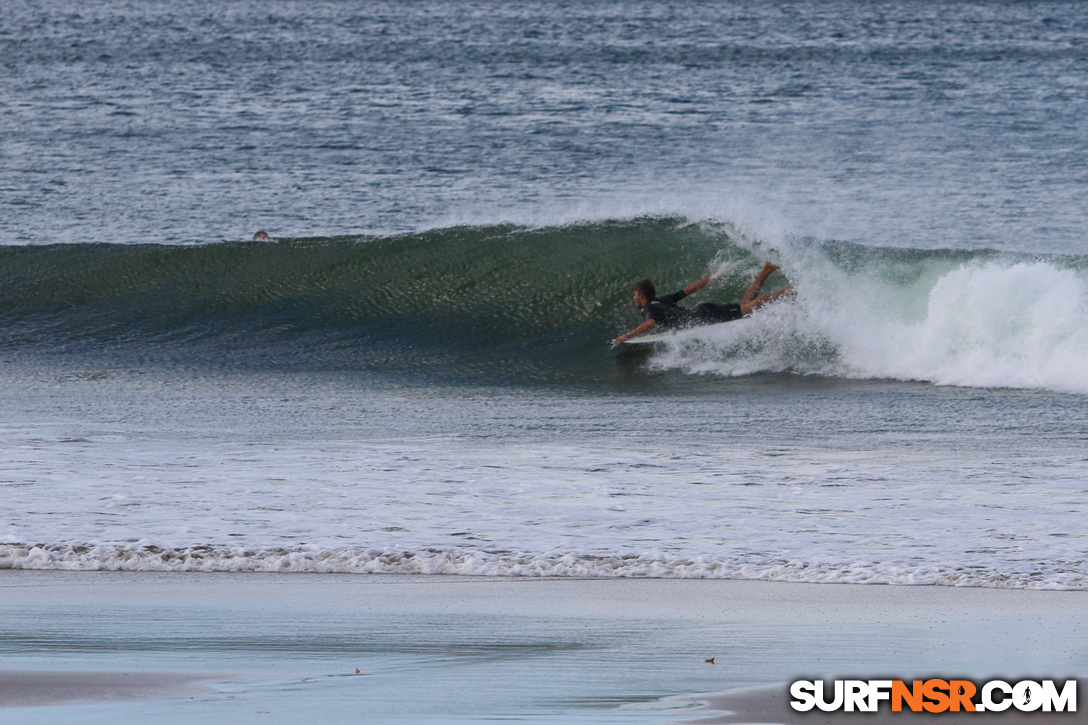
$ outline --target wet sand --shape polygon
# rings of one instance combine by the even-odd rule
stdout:
[[[19,707],[118,701],[161,700],[195,696],[208,690],[198,684],[211,678],[165,673],[130,672],[38,671],[0,671],[0,707]]]
[[[483,722],[505,717],[555,722],[666,722],[709,717],[711,722],[846,723],[859,719],[881,724],[882,716],[792,712],[784,688],[794,679],[964,677],[974,680],[1082,676],[1088,669],[1088,592],[801,584],[715,580],[504,578],[428,576],[31,571],[0,571],[0,697],[7,722],[38,723],[31,706],[53,706],[59,719],[107,725],[126,719],[171,723],[307,721],[313,725],[363,718],[368,722]],[[963,716],[973,723],[1024,719],[1012,713]],[[917,717],[899,713],[894,721],[914,721]],[[1071,723],[1070,715],[1046,716]],[[948,725],[961,718],[945,714]]]

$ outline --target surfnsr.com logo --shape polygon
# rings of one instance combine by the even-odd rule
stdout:
[[[1008,682],[993,679],[980,685],[968,680],[927,679],[908,682],[900,680],[835,680],[829,689],[822,680],[801,680],[793,682],[790,688],[791,706],[795,711],[806,712],[816,708],[823,711],[876,712],[883,702],[888,702],[892,712],[1000,712],[1013,708],[1022,712],[1076,712],[1077,680],[1066,680],[1060,687],[1052,680]]]

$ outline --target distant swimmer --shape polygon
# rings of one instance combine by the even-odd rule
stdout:
[[[269,235],[264,231],[257,231],[253,236],[253,241],[260,240],[269,240]]]
[[[738,320],[751,314],[756,309],[785,295],[794,293],[792,285],[772,293],[760,295],[762,285],[773,272],[780,268],[768,261],[750,285],[740,303],[722,304],[703,302],[691,309],[681,308],[676,303],[704,287],[711,281],[720,277],[721,273],[712,274],[692,283],[682,290],[662,297],[657,297],[655,287],[649,279],[644,279],[637,284],[634,294],[635,303],[646,320],[629,332],[615,338],[615,345],[621,345],[633,337],[647,333],[659,326],[666,328],[687,327]]]

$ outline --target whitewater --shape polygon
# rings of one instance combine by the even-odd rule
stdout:
[[[793,305],[777,305],[743,325],[723,327],[678,342],[653,362],[657,367],[723,375],[782,372],[866,379],[910,380],[969,387],[1042,389],[1074,393],[1088,393],[1088,368],[1082,364],[1088,353],[1088,301],[1084,262],[1082,258],[1024,255],[928,253],[906,250],[853,249],[845,259],[813,244],[788,245],[783,256],[799,270],[795,278],[804,290]]]

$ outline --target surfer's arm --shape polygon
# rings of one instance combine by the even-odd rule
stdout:
[[[624,344],[628,339],[648,332],[656,327],[656,322],[652,319],[648,319],[629,332],[615,338],[614,343],[618,345]]]
[[[713,273],[694,282],[687,286],[684,290],[685,295],[690,295],[700,290],[710,282],[720,277],[721,273]]]

